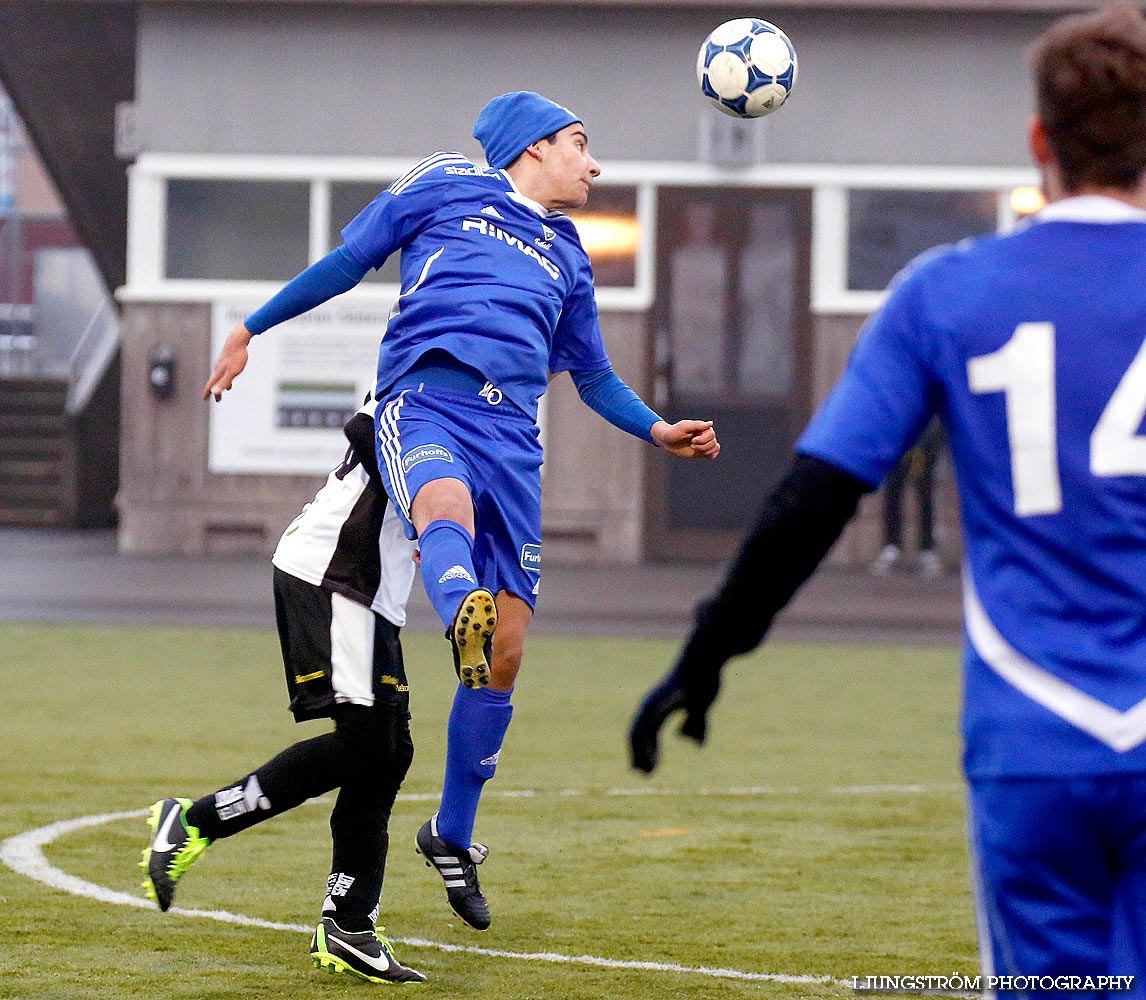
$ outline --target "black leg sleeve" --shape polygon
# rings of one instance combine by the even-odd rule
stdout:
[[[374,922],[379,904],[389,843],[388,824],[395,799],[413,758],[413,746],[405,711],[392,705],[362,706],[344,705],[335,709],[336,730],[346,745],[354,764],[339,792],[330,820],[333,845],[331,872],[324,911],[335,911],[344,930],[363,929]]]
[[[732,657],[757,647],[776,616],[820,563],[854,513],[862,495],[874,487],[821,459],[799,455],[783,480],[765,502],[754,527],[741,548],[718,591],[697,609],[694,627],[673,669],[645,696],[629,732],[631,761],[638,770],[650,772],[658,765],[658,733],[668,716],[681,709],[687,713],[680,732],[700,743],[705,740],[707,711],[718,693],[724,664]]]
[[[213,840],[230,836],[295,807],[309,798],[321,795],[342,784],[348,772],[345,745],[336,733],[328,733],[292,745],[256,770],[238,781],[196,801],[189,810],[188,821],[199,827],[201,834]]]

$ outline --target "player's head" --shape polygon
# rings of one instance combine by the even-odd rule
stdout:
[[[541,140],[553,136],[562,129],[582,120],[566,108],[536,93],[525,91],[517,91],[494,98],[480,111],[472,134],[483,146],[489,166],[500,169],[510,166],[528,147]]]
[[[581,208],[587,200],[592,181],[600,172],[599,166],[588,151],[588,138],[581,120],[567,109],[535,93],[516,92],[493,99],[482,111],[475,124],[474,135],[482,144],[490,167],[507,169],[522,192],[550,210]]]
[[[1067,193],[1096,188],[1126,191],[1136,188],[1146,173],[1146,18],[1130,3],[1118,3],[1094,12],[1065,18],[1052,25],[1032,46],[1030,53],[1037,103],[1037,117],[1032,123],[1031,144],[1036,159],[1044,168],[1052,158]]]

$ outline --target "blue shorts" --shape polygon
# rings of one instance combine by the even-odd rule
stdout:
[[[1143,997],[1146,990],[1146,774],[1132,773],[1091,777],[973,779],[970,788],[970,834],[982,963],[984,975],[1031,977],[1135,976],[1132,989],[1113,996]],[[1064,989],[1035,990],[1038,999],[1069,995]],[[998,996],[1026,996],[1032,990],[1002,990]],[[1093,991],[1069,992],[1073,999],[1101,995]]]
[[[541,482],[542,449],[535,421],[496,391],[483,396],[478,391],[417,384],[408,388],[399,388],[385,397],[376,412],[376,442],[379,466],[385,487],[404,521],[408,538],[416,538],[409,507],[420,489],[431,481],[450,477],[464,483],[473,499],[475,514],[474,566],[479,582],[496,594],[503,589],[535,607],[541,573]]]

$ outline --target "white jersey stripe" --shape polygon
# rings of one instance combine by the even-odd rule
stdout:
[[[391,194],[397,196],[402,194],[413,184],[427,174],[439,168],[449,165],[457,165],[472,166],[468,160],[461,156],[445,157],[434,163],[427,165],[407,178],[401,185],[392,186]]]
[[[399,295],[392,306],[388,316],[387,323],[399,315],[403,299],[415,293],[425,281],[433,264],[440,258],[445,249],[444,245],[426,259],[418,279],[410,288]]]
[[[381,456],[389,477],[395,500],[408,516],[409,510],[404,491],[405,484],[401,474],[400,461],[400,446],[396,424],[396,413],[402,405],[403,397],[401,395],[383,409],[379,424],[378,436]]]
[[[370,610],[336,592],[331,594],[331,622],[330,626],[332,685],[338,701],[370,706],[374,704],[372,669],[374,661],[374,615]]]
[[[404,392],[384,408],[378,432],[383,460],[389,473],[395,501],[401,505],[404,512],[409,516],[410,510],[410,499],[401,465],[401,456],[400,433],[398,429],[398,421],[405,394]]]
[[[1028,659],[1012,647],[999,633],[982,606],[969,572],[965,572],[963,585],[965,618],[970,641],[985,663],[997,674],[1015,688],[1050,711],[1119,752],[1125,752],[1146,743],[1146,698],[1124,712],[1116,709],[1062,680]]]
[[[425,169],[429,165],[435,164],[447,157],[457,157],[462,154],[443,151],[437,151],[421,159],[404,174],[391,183],[390,189],[406,184],[416,174]]]
[[[394,195],[399,195],[413,183],[430,171],[442,166],[459,163],[468,165],[472,165],[465,157],[457,153],[438,153],[426,158],[413,168],[405,175],[393,183],[388,190]]]
[[[395,406],[390,410],[388,423],[392,430],[392,445],[393,455],[392,460],[396,473],[398,484],[397,488],[401,494],[403,511],[409,516],[412,505],[412,500],[402,464],[402,449],[400,423],[401,417],[401,411],[404,405],[405,393],[403,393],[396,402]]]
[[[271,560],[278,569],[315,586],[332,589],[378,613],[397,626],[405,625],[407,600],[416,570],[412,558],[414,543],[406,539],[398,505],[379,497],[372,500],[368,473],[361,463],[347,469],[344,465],[331,472],[321,490],[282,534]],[[363,527],[376,522],[380,505],[384,505],[375,553],[349,551],[343,533],[363,541]],[[373,419],[377,405],[373,399],[358,410]]]

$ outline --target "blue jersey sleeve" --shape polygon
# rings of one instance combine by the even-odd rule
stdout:
[[[245,324],[251,334],[258,335],[275,326],[303,313],[357,285],[365,275],[367,268],[348,253],[345,247],[339,247],[295,277],[278,293],[246,319]]]
[[[591,268],[586,257],[579,271],[572,291],[566,299],[554,333],[553,345],[550,355],[549,370],[555,373],[567,371],[595,372],[611,367],[601,331],[594,292]]]
[[[844,373],[798,441],[797,451],[829,462],[876,487],[923,430],[936,408],[935,354],[921,304],[921,276],[917,271],[895,286],[885,305],[872,317],[861,332]]]
[[[650,432],[652,426],[662,418],[649,408],[634,390],[622,381],[611,366],[607,369],[594,372],[571,371],[571,377],[583,402],[609,422],[636,437],[652,443]]]
[[[380,268],[391,254],[403,247],[423,228],[431,223],[442,200],[440,181],[447,166],[469,163],[460,154],[439,152],[425,158],[381,193],[342,230],[344,244],[355,259],[368,268]]]

